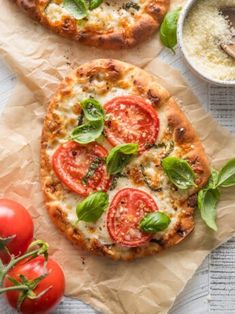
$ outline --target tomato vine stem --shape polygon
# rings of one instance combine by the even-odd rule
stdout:
[[[8,291],[21,290],[23,290],[28,291],[29,289],[29,287],[25,285],[16,285],[18,286],[13,286],[5,288],[0,288],[0,295]]]
[[[4,278],[11,268],[13,268],[15,264],[26,258],[31,257],[33,258],[40,255],[44,255],[45,256],[45,260],[47,261],[48,253],[48,247],[49,247],[47,243],[41,240],[37,240],[33,242],[32,242],[28,249],[29,251],[23,255],[16,258],[12,256],[10,262],[6,265],[2,265],[4,264],[0,263],[0,287],[2,287]],[[34,246],[38,246],[38,248],[34,250],[30,251]]]

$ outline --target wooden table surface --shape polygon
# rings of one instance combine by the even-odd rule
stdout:
[[[205,314],[209,313],[220,314],[231,314],[235,313],[235,237],[212,252],[205,260],[178,298],[169,314]],[[207,84],[194,76],[183,63],[178,52],[174,55],[165,50],[159,57],[179,70],[183,75],[193,90],[200,100],[205,109],[211,113],[218,121],[222,125],[235,134],[235,88],[219,87]],[[8,69],[5,63],[0,59],[0,113],[7,101],[15,85],[16,79],[14,73]],[[72,314],[79,313],[94,314],[95,311],[80,301],[64,298],[63,302],[60,304],[53,314]],[[13,312],[4,301],[0,298],[0,313],[8,314],[12,314]]]

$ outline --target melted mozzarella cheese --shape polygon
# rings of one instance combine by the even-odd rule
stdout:
[[[54,22],[58,22],[62,20],[64,16],[69,16],[69,14],[62,6],[58,5],[55,3],[51,2],[47,7],[46,10],[46,14],[49,20],[54,23]]]
[[[86,27],[102,30],[108,30],[118,28],[125,28],[126,24],[131,25],[135,22],[135,15],[138,15],[141,7],[141,0],[133,0],[132,3],[139,9],[135,9],[133,5],[128,8],[128,1],[124,0],[119,0],[117,1],[113,0],[111,1],[105,1],[97,8],[93,10],[89,10],[88,16],[86,20],[78,20],[77,25],[79,29]],[[53,23],[62,21],[65,16],[71,16],[71,14],[64,8],[62,3],[58,5],[55,1],[50,2],[45,11],[47,18]]]

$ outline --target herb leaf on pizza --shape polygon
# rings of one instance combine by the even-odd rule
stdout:
[[[100,191],[91,194],[80,203],[77,206],[76,211],[78,219],[87,222],[95,222],[97,221],[108,206],[108,197],[107,193]]]
[[[187,161],[179,158],[169,156],[169,157],[164,158],[162,161],[162,166],[170,181],[178,188],[183,190],[191,188],[192,186],[196,187],[196,186],[194,182],[195,176],[196,178],[195,174]]]
[[[76,19],[79,20],[84,18],[87,17],[88,13],[87,5],[85,0],[63,0],[62,3],[62,7],[70,14]]]
[[[161,212],[152,212],[154,213],[147,214],[142,220],[140,224],[140,229],[146,232],[154,233],[165,230],[169,225],[171,220],[170,219],[167,215]]]
[[[41,179],[47,210],[53,221],[67,237],[73,243],[93,253],[117,259],[129,260],[157,253],[182,241],[194,229],[194,210],[197,205],[197,192],[207,184],[210,177],[210,168],[202,144],[191,124],[179,107],[176,101],[164,87],[160,85],[154,77],[133,65],[110,59],[103,59],[90,62],[81,66],[62,82],[58,90],[50,102],[44,124],[41,146]],[[227,185],[233,182],[233,169],[230,164],[219,174],[215,174],[208,184],[211,189],[215,188],[218,180]],[[103,127],[95,136],[93,130],[89,135],[80,133],[80,128],[94,123],[102,123]],[[215,206],[214,200],[208,201],[208,197],[201,194],[201,207],[207,216],[211,207]]]
[[[137,154],[138,148],[138,144],[134,144],[131,143],[127,144],[121,144],[111,149],[107,158],[106,159],[106,164],[108,172],[110,175],[121,173],[123,169],[129,162],[133,156]]]
[[[60,35],[80,42],[90,46],[100,47],[106,49],[114,49],[129,48],[150,38],[158,30],[170,4],[170,0],[39,0],[12,0],[22,9],[28,13],[31,17]]]

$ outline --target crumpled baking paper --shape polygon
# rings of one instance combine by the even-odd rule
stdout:
[[[100,55],[91,48],[78,47],[72,43],[49,32],[26,17],[10,2],[1,0],[0,39],[0,53],[18,75],[18,83],[11,98],[0,119],[0,197],[6,197],[20,202],[30,211],[35,223],[35,236],[49,242],[51,256],[59,262],[64,269],[66,280],[66,295],[80,299],[103,313],[122,314],[147,314],[167,313],[177,296],[206,256],[211,250],[231,237],[235,230],[235,188],[230,188],[223,191],[218,210],[218,222],[219,230],[215,233],[207,228],[196,213],[196,227],[193,233],[179,245],[153,257],[149,257],[131,262],[115,262],[103,257],[91,256],[71,245],[51,222],[44,207],[39,178],[39,159],[40,141],[43,119],[48,101],[56,89],[59,82],[68,70],[80,63],[99,56],[106,57],[109,52],[104,52]],[[120,59],[141,65],[148,71],[155,74],[160,83],[168,89],[180,102],[183,110],[190,120],[197,131],[213,166],[219,168],[228,160],[234,156],[235,148],[235,138],[216,123],[209,114],[205,112],[192,92],[177,71],[156,59],[145,65],[152,57],[141,58],[136,49],[136,53],[130,52],[124,57],[124,53],[114,55]]]

